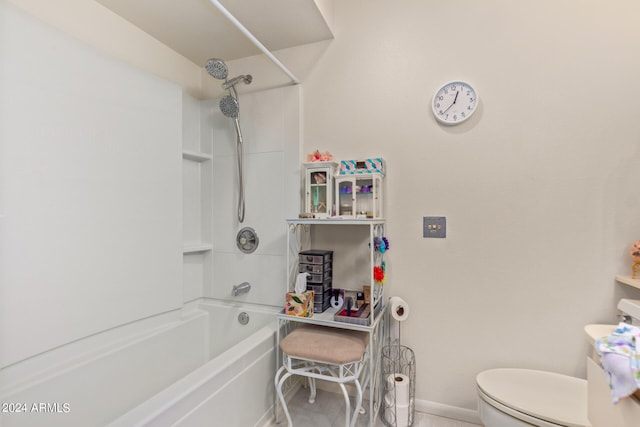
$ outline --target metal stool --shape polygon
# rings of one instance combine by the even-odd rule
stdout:
[[[345,427],[353,427],[361,410],[362,400],[362,390],[359,378],[362,363],[368,344],[368,334],[363,332],[313,325],[304,325],[289,333],[280,343],[280,347],[283,353],[283,365],[275,375],[276,390],[288,422],[289,427],[293,425],[282,390],[282,386],[287,378],[294,374],[309,378],[310,386],[309,404],[314,402],[316,393],[315,378],[338,383],[344,395],[346,407],[345,420]],[[345,383],[353,382],[357,392],[353,414],[351,417],[350,402]]]

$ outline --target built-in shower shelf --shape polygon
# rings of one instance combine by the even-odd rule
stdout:
[[[192,244],[184,245],[183,248],[183,254],[193,254],[207,252],[212,250],[213,249],[213,245],[208,243],[199,243],[197,244]]]
[[[207,161],[212,159],[212,155],[206,153],[187,150],[183,150],[183,154],[182,155],[183,159],[186,159],[198,162],[202,162]]]
[[[616,275],[615,278],[617,282],[622,283],[635,288],[640,289],[640,280],[636,279],[634,279],[628,276]]]

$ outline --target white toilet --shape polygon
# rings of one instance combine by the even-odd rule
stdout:
[[[527,426],[564,427],[590,427],[587,412],[587,381],[564,375],[534,370],[505,368],[488,370],[478,374],[476,380],[479,397],[478,402],[479,414],[485,427],[523,427]]]

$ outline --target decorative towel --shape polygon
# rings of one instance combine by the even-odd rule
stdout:
[[[611,335],[597,339],[595,348],[600,359],[600,364],[607,374],[613,403],[617,403],[621,399],[627,397],[640,388],[640,356],[637,345],[640,345],[640,328],[621,322]]]

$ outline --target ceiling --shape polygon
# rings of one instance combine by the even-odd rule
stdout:
[[[263,53],[208,0],[95,0],[198,65],[203,65],[208,58],[214,57],[226,60],[232,60],[256,55]],[[221,0],[221,4],[269,50],[274,51],[333,38],[331,31],[314,0]]]

